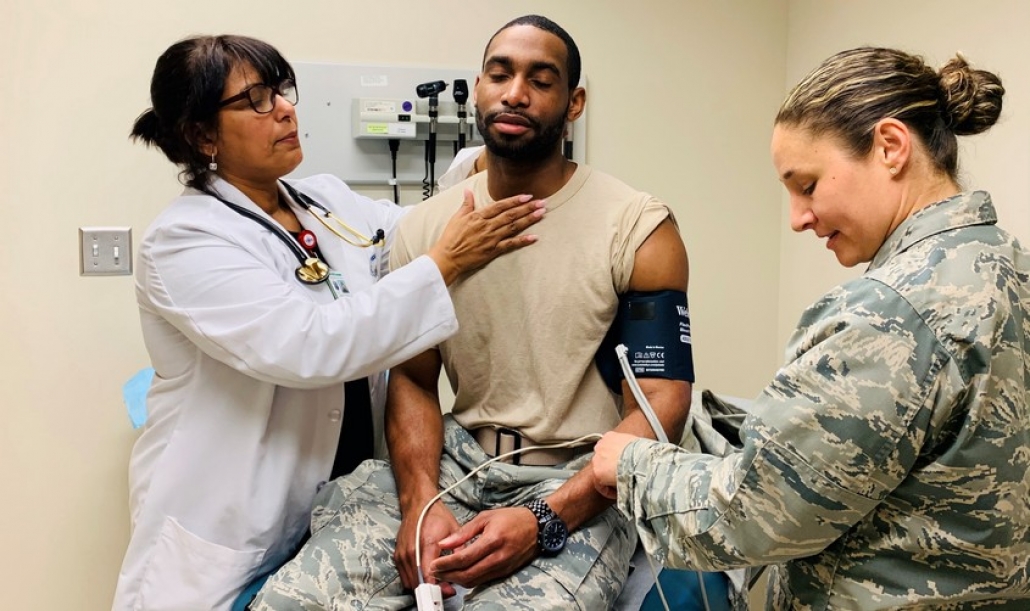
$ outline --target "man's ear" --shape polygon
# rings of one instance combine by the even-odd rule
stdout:
[[[586,98],[586,93],[584,87],[577,87],[571,92],[569,104],[566,116],[567,122],[572,122],[578,119],[582,114],[585,108]]]
[[[902,121],[892,118],[885,118],[876,123],[873,128],[873,153],[877,161],[881,162],[894,174],[900,173],[909,161],[912,153],[912,135],[907,125]]]

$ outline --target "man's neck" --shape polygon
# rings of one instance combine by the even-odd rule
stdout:
[[[576,164],[559,154],[542,161],[524,162],[502,158],[487,152],[488,169],[487,178],[488,191],[492,199],[497,200],[521,194],[529,194],[538,199],[549,197],[558,191],[570,180],[576,169]]]

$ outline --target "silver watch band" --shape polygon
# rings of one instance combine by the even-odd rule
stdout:
[[[558,518],[557,514],[552,510],[545,500],[541,499],[535,499],[524,504],[534,515],[537,519],[538,523],[543,523]]]

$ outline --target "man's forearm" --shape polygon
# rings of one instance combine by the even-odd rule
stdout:
[[[678,445],[689,413],[691,398],[692,384],[684,381],[657,379],[639,380],[643,392],[663,428],[670,443]],[[623,383],[623,393],[626,398],[625,414],[623,419],[614,431],[651,439],[659,439],[642,410],[630,392],[628,385]]]
[[[427,390],[425,381],[402,370],[396,370],[390,376],[389,395],[386,414],[386,435],[392,468],[397,485],[402,512],[406,513],[410,508],[420,512],[422,504],[438,492],[439,468],[443,442],[443,420],[435,387]]]
[[[398,495],[402,511],[407,514],[408,507],[415,503],[419,506],[438,492],[439,468],[443,439],[442,418],[438,411],[434,415],[425,410],[411,410],[415,413],[408,417],[394,421],[403,425],[388,426],[388,443],[392,468],[398,489]]]
[[[611,506],[614,502],[598,493],[588,472],[589,465],[570,479],[546,499],[549,505],[566,523],[570,530],[574,530]],[[671,443],[678,445],[689,410],[691,387],[690,383],[664,380],[642,380],[643,389]],[[633,401],[627,401],[627,414],[617,427],[612,430],[656,440],[656,435],[641,409]]]

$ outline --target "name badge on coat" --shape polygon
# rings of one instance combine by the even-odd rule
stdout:
[[[332,294],[335,299],[339,299],[341,295],[348,293],[348,289],[341,273],[337,271],[330,271],[330,272],[326,281]]]

